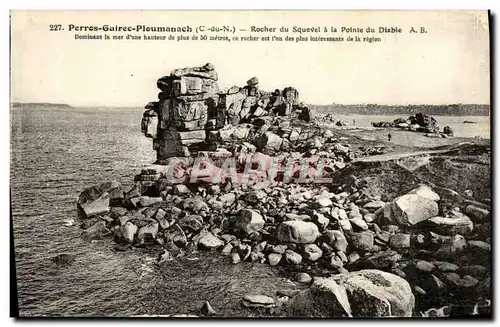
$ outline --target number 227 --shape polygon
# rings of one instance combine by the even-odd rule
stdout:
[[[56,25],[49,25],[49,31],[61,31],[62,29],[62,25],[60,24]]]

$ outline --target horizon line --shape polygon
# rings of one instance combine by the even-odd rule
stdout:
[[[371,105],[384,106],[399,106],[403,107],[410,106],[442,106],[465,105],[488,106],[492,105],[489,103],[462,103],[409,103],[405,104],[391,103],[386,104],[376,103],[336,103],[324,104],[304,103],[308,106],[367,106]],[[56,105],[60,105],[69,106],[75,108],[95,108],[99,107],[110,108],[140,108],[144,109],[145,105],[124,105],[102,104],[94,104],[90,105],[82,104],[74,104],[58,102],[30,101],[11,101],[9,105],[18,104],[37,104]]]

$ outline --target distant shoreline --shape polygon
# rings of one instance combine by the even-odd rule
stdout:
[[[490,116],[490,105],[480,104],[458,104],[436,105],[384,105],[372,104],[350,105],[333,104],[331,105],[309,105],[310,109],[315,113],[326,114],[355,115],[372,115],[376,116],[391,115],[400,115],[405,117],[413,115],[420,112],[432,116]]]
[[[47,107],[67,108],[73,108],[71,105],[62,103],[53,103],[33,102],[26,103],[22,102],[13,102],[12,101],[11,106],[15,108],[22,107],[40,106]]]
[[[314,114],[320,114],[346,115],[381,116],[401,115],[403,118],[419,112],[433,116],[490,116],[490,105],[480,104],[458,104],[436,105],[389,105],[367,104],[354,104],[346,105],[342,104],[320,105],[307,104]],[[38,106],[56,108],[65,108],[69,109],[76,108],[119,109],[131,109],[144,110],[143,106],[111,106],[107,105],[99,106],[95,105],[91,106],[73,106],[68,104],[60,103],[30,102],[12,102],[11,107],[18,108]]]

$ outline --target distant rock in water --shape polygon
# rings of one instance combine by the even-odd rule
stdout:
[[[56,264],[60,266],[64,266],[72,264],[75,260],[75,256],[70,254],[60,254],[52,258],[52,261],[56,263]]]
[[[466,124],[475,124],[478,122],[465,120],[463,123]]]

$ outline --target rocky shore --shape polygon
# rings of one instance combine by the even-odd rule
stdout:
[[[249,79],[246,86],[219,91],[215,66],[207,64],[201,67],[177,69],[158,80],[159,100],[148,104],[141,123],[143,134],[152,138],[158,161],[138,173],[131,189],[113,181],[89,187],[80,194],[77,205],[83,230],[82,237],[88,240],[110,238],[116,242],[115,250],[124,252],[144,247],[158,254],[158,264],[165,265],[195,253],[213,252],[225,256],[228,265],[236,265],[242,262],[283,268],[286,276],[298,286],[294,291],[282,291],[277,294],[241,294],[241,306],[264,315],[325,317],[438,316],[490,314],[491,286],[491,248],[489,183],[470,190],[466,176],[454,190],[424,169],[434,168],[435,160],[460,159],[463,155],[490,157],[489,147],[469,145],[429,158],[418,164],[393,160],[357,163],[356,158],[383,154],[385,149],[371,146],[352,146],[347,138],[330,129],[320,128],[308,108],[299,101],[299,92],[293,87],[267,92],[259,90],[257,77]],[[199,313],[206,316],[218,315],[207,301]],[[480,162],[477,169],[490,169]]]

